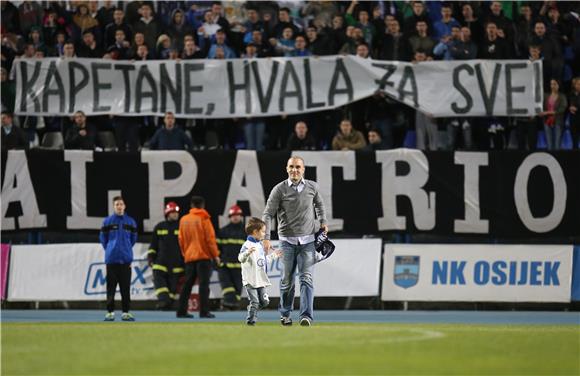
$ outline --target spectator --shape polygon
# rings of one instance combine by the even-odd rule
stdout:
[[[113,59],[118,60],[127,60],[131,58],[130,43],[126,39],[125,31],[120,28],[115,31],[115,39],[114,44],[110,45],[107,49],[107,53],[111,54]]]
[[[93,31],[87,29],[83,34],[82,41],[77,49],[77,56],[87,58],[100,58],[104,55],[104,51],[99,47],[95,38]]]
[[[526,58],[527,54],[529,41],[531,40],[532,34],[532,30],[534,26],[532,15],[532,11],[529,4],[524,3],[520,6],[519,15],[515,30],[516,33],[515,38],[516,47],[518,51],[518,56],[522,58]]]
[[[336,53],[347,41],[346,29],[344,19],[341,15],[335,15],[332,20],[332,28],[329,30],[328,35],[329,43],[332,49],[332,53]]]
[[[290,8],[284,7],[279,9],[278,14],[278,21],[274,28],[272,37],[279,39],[279,38],[283,37],[284,30],[287,28],[292,28],[292,35],[297,35],[301,31],[301,27],[296,24],[293,20],[290,15]]]
[[[548,150],[555,150],[560,149],[561,145],[562,134],[564,126],[564,118],[566,110],[568,106],[566,96],[560,92],[560,82],[554,79],[550,80],[550,92],[545,94],[544,103],[544,111],[539,114],[543,119],[544,128]]]
[[[247,44],[252,40],[252,35],[254,31],[258,31],[262,33],[265,31],[264,24],[259,15],[258,9],[250,6],[246,7],[246,16],[247,20],[243,23],[242,30],[244,34],[243,42]]]
[[[106,26],[104,36],[105,45],[110,46],[115,42],[116,38],[116,34],[118,30],[123,30],[127,42],[133,38],[133,30],[125,20],[125,12],[120,8],[116,8],[113,13],[113,21]]]
[[[295,38],[295,42],[294,49],[292,52],[292,56],[299,57],[311,56],[312,55],[311,51],[306,48],[306,40],[304,36],[300,35]]]
[[[251,42],[247,44],[245,48],[245,53],[240,57],[247,59],[249,59],[258,58],[256,45],[253,43]]]
[[[126,208],[124,199],[120,196],[115,196],[113,200],[114,213],[104,220],[99,237],[100,241],[105,253],[107,296],[107,313],[105,316],[105,321],[114,321],[115,317],[115,295],[118,284],[120,290],[122,302],[122,315],[121,317],[123,321],[135,321],[134,316],[130,312],[130,307],[131,301],[130,296],[131,270],[131,264],[133,260],[133,252],[132,248],[135,244],[137,239],[137,226],[135,220],[125,213]]]
[[[483,42],[484,33],[483,26],[480,20],[475,17],[473,7],[471,3],[464,3],[462,6],[462,15],[463,19],[461,25],[469,28],[471,32],[472,38],[475,44],[478,45]]]
[[[176,315],[179,318],[193,318],[193,315],[187,313],[188,302],[192,288],[197,278],[199,278],[200,313],[199,314],[200,318],[216,318],[209,310],[209,286],[212,269],[212,259],[219,266],[221,263],[215,237],[215,231],[210,219],[210,215],[205,209],[205,198],[198,196],[191,197],[191,208],[188,214],[181,218],[179,225],[179,242],[181,250],[185,263],[185,281],[179,299],[179,303]]]
[[[10,79],[6,68],[2,67],[0,70],[1,94],[2,93],[1,97],[2,111],[6,111],[7,113],[11,113],[14,111],[16,94],[16,90],[15,81]]]
[[[198,59],[203,59],[207,56],[206,55],[200,48],[195,45],[195,42],[193,38],[191,38],[184,42],[184,48],[182,53],[181,58],[185,60]]]
[[[168,35],[164,34],[163,34],[159,36],[159,37],[156,44],[156,55],[158,59],[162,59],[165,60],[169,59],[170,54],[174,49],[174,47],[171,39]]]
[[[514,45],[514,40],[515,28],[513,22],[504,15],[502,9],[502,3],[499,1],[492,1],[490,7],[490,13],[486,19],[486,24],[491,22],[496,25],[499,33],[500,38],[504,39],[509,49],[513,49]]]
[[[445,37],[452,36],[454,26],[455,27],[459,28],[460,24],[452,17],[452,9],[450,3],[443,3],[441,9],[441,13],[442,19],[434,23],[434,35],[435,39],[442,41],[444,39],[449,39]]]
[[[43,10],[39,2],[35,1],[23,1],[18,7],[18,13],[19,27],[17,30],[23,35],[28,35],[30,32],[32,27],[36,27],[43,24],[42,23]],[[4,17],[2,17],[2,24],[4,27]],[[15,21],[9,21],[8,24],[10,25]]]
[[[183,39],[185,35],[193,35],[194,31],[192,27],[186,21],[185,13],[181,9],[177,9],[173,10],[171,17],[171,21],[166,31],[169,36],[173,42],[175,47],[178,51],[182,51],[184,46],[183,43]]]
[[[100,27],[99,34],[102,37],[104,34],[106,26],[114,22],[114,12],[118,9],[113,5],[113,1],[105,0],[103,4],[93,16],[98,22]],[[90,6],[94,6],[95,8],[99,5],[97,1],[90,2]]]
[[[306,29],[306,36],[308,40],[308,48],[312,54],[312,55],[317,56],[331,55],[332,53],[331,45],[329,45],[328,40],[319,37],[317,27],[311,26]]]
[[[149,47],[146,43],[144,35],[142,32],[135,32],[133,38],[134,39],[131,47],[129,52],[129,56],[133,59],[137,59],[137,52],[140,46],[146,46],[149,51],[148,47]]]
[[[241,266],[238,260],[239,248],[245,242],[246,236],[243,220],[243,210],[237,205],[233,205],[228,209],[229,224],[221,228],[218,232],[217,242],[220,252],[221,263],[218,270],[219,278],[222,289],[222,306],[227,308],[234,309],[239,308],[242,290],[242,285]]]
[[[19,10],[12,2],[8,1],[0,1],[0,10],[2,30],[2,34],[7,33],[11,33],[16,34],[21,33],[20,20]],[[31,25],[35,25],[37,23],[32,22]]]
[[[289,138],[286,147],[286,149],[290,151],[295,150],[316,150],[316,142],[313,136],[309,132],[307,124],[302,121],[300,121],[295,124],[294,131]]]
[[[368,131],[367,136],[368,134],[368,141],[369,143],[361,150],[368,151],[372,151],[383,150],[387,149],[384,144],[382,140],[382,136],[379,129],[373,128]]]
[[[563,63],[562,48],[559,41],[547,33],[546,26],[543,21],[536,21],[530,44],[540,46],[544,60],[544,68],[548,73],[550,78],[561,79],[563,67]]]
[[[479,51],[479,58],[484,59],[509,59],[511,55],[509,48],[504,38],[501,38],[498,33],[498,29],[496,24],[492,22],[488,22],[486,26],[486,33],[482,47]]]
[[[204,22],[200,28],[198,28],[197,32],[200,38],[206,39],[210,39],[215,36],[218,30],[223,28],[214,20],[213,14],[211,10],[207,10],[204,14]],[[225,34],[225,29],[224,32]]]
[[[369,20],[369,15],[368,11],[364,9],[360,9],[358,12],[358,21],[355,21],[353,15],[354,9],[359,1],[355,0],[351,2],[351,3],[346,12],[345,18],[347,25],[355,26],[361,29],[363,33],[363,38],[366,43],[371,47],[377,33],[377,32],[373,24]]]
[[[208,59],[216,59],[216,51],[219,49],[223,50],[224,58],[227,59],[232,59],[237,57],[233,49],[226,44],[226,34],[224,30],[217,30],[215,37],[215,43],[212,44],[207,55]]]
[[[332,150],[358,150],[363,148],[367,145],[363,134],[359,131],[353,129],[351,121],[347,119],[345,119],[340,122],[339,130],[335,136],[332,141]]]
[[[417,50],[421,50],[425,51],[428,55],[432,55],[432,52],[435,45],[435,41],[430,37],[428,35],[428,22],[420,20],[416,24],[416,33],[408,39],[412,50],[413,56]]]
[[[377,42],[377,52],[375,56],[380,60],[409,61],[411,56],[411,47],[407,38],[405,38],[401,32],[398,20],[394,19],[389,23],[386,34]]]
[[[17,126],[13,124],[13,114],[7,111],[2,111],[1,116],[2,131],[1,132],[1,146],[2,150],[24,149],[28,149],[28,142],[25,135],[24,131]]]
[[[292,27],[287,27],[283,30],[282,37],[279,39],[271,38],[269,42],[273,45],[276,52],[279,56],[283,56],[288,57],[292,56],[295,47],[294,38],[294,33]]]
[[[356,52],[356,56],[361,58],[366,59],[370,58],[369,52],[369,46],[365,43],[367,42],[361,42],[357,47]]]
[[[83,111],[76,111],[73,117],[74,123],[67,131],[65,139],[65,149],[71,149],[94,150],[96,138],[96,130],[95,126],[89,123]]]
[[[346,30],[346,41],[339,51],[340,54],[346,54],[355,55],[357,46],[363,41],[363,33],[361,29],[356,27],[348,26]]]
[[[71,40],[64,43],[63,49],[63,53],[62,57],[71,59],[76,57],[75,47]]]
[[[175,115],[171,112],[166,112],[164,118],[164,126],[156,131],[150,141],[149,146],[151,150],[190,150],[193,146],[191,139],[187,136],[183,130],[175,126]]]
[[[161,25],[154,19],[153,14],[153,9],[151,5],[147,3],[143,3],[140,8],[141,17],[133,26],[133,30],[137,33],[143,33],[145,43],[151,50],[156,46],[156,42],[158,37],[161,33],[162,29]]]
[[[250,42],[256,46],[257,50],[257,57],[273,57],[275,54],[273,47],[269,42],[264,40],[263,33],[255,29],[252,33],[252,38]]]
[[[451,27],[451,34],[443,36],[440,41],[433,50],[433,55],[444,60],[454,60],[454,57],[452,53],[452,49],[456,44],[461,42],[461,34],[460,27],[455,25]]]
[[[577,149],[579,147],[578,142],[579,142],[580,122],[580,77],[573,78],[571,92],[569,98],[569,110],[571,115],[570,118],[570,128],[572,139],[572,144],[573,149]]]
[[[422,1],[412,1],[412,15],[408,17],[404,20],[404,35],[412,35],[415,31],[417,22],[424,21],[427,25],[427,29],[430,30],[431,26],[429,18],[426,12],[425,7]]]
[[[75,41],[80,40],[84,32],[98,27],[98,21],[89,14],[89,10],[88,6],[84,3],[80,3],[77,7],[73,20],[74,31],[73,33]]]
[[[471,29],[466,26],[462,26],[460,32],[459,40],[451,44],[451,49],[450,49],[452,60],[466,60],[475,59],[477,56],[477,46],[471,39]]]

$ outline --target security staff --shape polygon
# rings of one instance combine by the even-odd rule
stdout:
[[[184,274],[184,264],[178,240],[179,228],[179,206],[174,202],[169,202],[165,207],[164,211],[166,220],[159,223],[154,227],[152,241],[148,253],[148,261],[153,270],[154,287],[158,300],[157,308],[161,310],[172,310],[173,303],[177,297],[177,287],[179,279]]]
[[[230,223],[219,230],[217,241],[218,246],[221,252],[221,264],[218,270],[219,277],[222,290],[222,307],[234,309],[239,308],[242,286],[241,265],[238,260],[238,256],[241,245],[243,245],[247,236],[244,229],[242,209],[237,205],[233,205],[228,212]]]

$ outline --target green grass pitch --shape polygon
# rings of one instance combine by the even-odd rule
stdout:
[[[154,375],[219,374],[223,375],[254,374],[457,374],[580,375],[580,326],[526,325],[385,324],[319,323],[312,327],[281,327],[279,323],[261,322],[255,327],[247,327],[240,323],[116,323],[66,323],[62,324],[42,323],[2,323],[2,375],[110,375],[115,374],[138,375]]]

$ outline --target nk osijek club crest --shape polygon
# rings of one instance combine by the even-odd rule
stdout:
[[[406,289],[411,287],[417,284],[419,277],[420,256],[395,256],[394,275],[394,282],[396,285]]]

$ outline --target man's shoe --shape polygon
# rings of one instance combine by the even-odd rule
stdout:
[[[113,312],[108,312],[105,316],[104,321],[114,321],[115,319],[115,313]]]
[[[211,319],[216,317],[215,315],[209,312],[208,313],[202,314],[200,314],[200,318],[206,318]]]
[[[246,323],[248,326],[255,326],[256,322],[254,321],[247,320]]]
[[[312,324],[311,320],[307,317],[302,317],[304,318],[301,318],[299,323],[301,327],[302,326],[311,326]]]
[[[130,313],[128,312],[124,312],[121,317],[122,321],[135,321],[135,320],[134,316]]]
[[[176,316],[178,318],[193,318],[194,316],[192,314],[186,313],[177,313]]]
[[[280,320],[280,321],[283,326],[291,326],[292,324],[292,319],[290,317],[286,317],[282,316]]]

